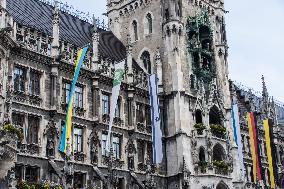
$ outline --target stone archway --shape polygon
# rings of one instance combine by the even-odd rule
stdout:
[[[224,183],[226,182],[221,181],[216,187],[216,189],[229,189],[229,187]]]

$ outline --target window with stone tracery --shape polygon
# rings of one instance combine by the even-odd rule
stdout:
[[[82,108],[83,108],[83,87],[79,86],[76,85],[73,97],[73,107]],[[64,81],[63,83],[63,87],[62,89],[63,95],[62,97],[63,103],[67,104],[69,103],[69,99],[71,94],[71,88],[72,86],[70,82]]]
[[[14,90],[17,91],[24,92],[25,90],[26,74],[26,70],[24,68],[20,67],[15,67],[14,72]]]
[[[40,123],[40,118],[36,116],[29,115],[28,117],[28,121],[27,138],[27,143],[30,144],[38,144],[38,138]]]

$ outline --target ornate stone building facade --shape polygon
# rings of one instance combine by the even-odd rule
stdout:
[[[212,189],[243,188],[246,182],[250,182],[248,175],[244,183],[239,172],[239,163],[231,125],[231,98],[238,95],[238,90],[230,85],[228,77],[228,52],[224,16],[224,0],[109,0],[107,5],[110,31],[102,28],[94,18],[92,24],[70,12],[65,5],[36,0],[1,0],[0,61],[0,113],[1,131],[7,137],[13,137],[17,144],[7,144],[1,140],[1,155],[11,151],[5,158],[10,160],[9,174],[1,172],[1,184],[11,188],[22,185],[24,181],[35,184],[46,180],[55,187],[59,185],[69,188],[92,188],[139,189],[145,188],[170,189]],[[79,48],[88,44],[91,46],[88,52],[75,90],[72,133],[73,143],[73,157],[68,161],[58,151],[74,69],[74,62]],[[159,78],[159,90],[162,119],[164,160],[159,166],[152,165],[151,118],[147,78],[149,73],[157,73]],[[115,63],[124,60],[126,69],[116,110],[112,139],[112,153],[108,157],[105,150],[108,125],[112,83]],[[279,135],[279,143],[283,144],[283,137]],[[246,167],[250,166],[249,158],[246,162]],[[282,158],[279,147],[279,158]]]

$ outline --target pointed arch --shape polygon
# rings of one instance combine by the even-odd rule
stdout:
[[[220,112],[217,106],[215,104],[214,106],[210,108],[209,115],[209,124],[221,124],[221,119]]]
[[[225,156],[226,154],[225,150],[221,144],[217,143],[213,148],[213,161],[221,161],[225,160]]]
[[[229,188],[225,182],[224,181],[220,181],[218,185],[217,184],[216,189],[229,189]]]
[[[152,71],[151,66],[152,66],[151,63],[151,56],[149,52],[148,51],[144,51],[141,55],[140,58],[142,62],[142,64],[146,71],[150,74],[152,72],[151,69]]]
[[[147,34],[152,34],[153,32],[153,18],[151,14],[152,13],[147,13],[146,17],[147,23],[147,30],[148,30]]]
[[[132,32],[133,38],[132,36],[133,41],[137,41],[138,39],[138,22],[135,20],[133,20],[132,23]]]

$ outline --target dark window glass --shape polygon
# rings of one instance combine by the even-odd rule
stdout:
[[[143,105],[139,103],[137,103],[136,106],[136,122],[139,123],[144,123],[143,107]]]
[[[102,114],[104,115],[105,114],[109,114],[110,100],[110,96],[106,94],[103,94],[102,97]]]
[[[38,144],[38,135],[40,119],[37,117],[33,116],[29,116],[28,118],[28,122],[27,139],[27,143],[30,144]]]
[[[148,13],[146,17],[147,18],[148,26],[148,34],[151,34],[153,31],[152,21],[152,17],[150,13]]]
[[[147,126],[151,126],[152,125],[151,118],[151,107],[150,106],[146,106],[145,111],[146,120],[146,124]]]
[[[133,27],[134,36],[134,40],[137,41],[138,39],[138,26],[136,21],[133,21],[132,25]]]
[[[25,173],[25,181],[27,181],[29,183],[37,183],[38,181],[39,172],[39,168],[37,167],[32,167],[28,166],[27,168],[26,166]]]
[[[25,71],[24,69],[19,67],[15,67],[14,72],[14,89],[15,91],[19,91],[24,92],[25,90]]]
[[[31,71],[30,74],[30,85],[29,83],[30,94],[35,95],[40,95],[40,80],[41,74],[35,71]]]
[[[151,72],[151,66],[150,53],[148,51],[144,51],[141,56],[141,59],[143,63],[144,68],[145,68],[150,75]]]
[[[140,163],[144,163],[144,159],[145,151],[144,142],[140,140],[138,140],[137,143],[138,157],[138,162]]]
[[[69,83],[63,83],[63,102],[67,104],[68,104],[70,96],[71,90],[71,84]]]
[[[83,108],[83,88],[78,86],[75,87],[75,92],[74,99],[75,97],[74,102],[74,107],[78,107]]]
[[[119,117],[118,118],[120,117],[121,106],[120,99],[119,101],[118,99],[117,104],[115,111],[115,117]]]
[[[116,159],[120,159],[120,137],[116,136],[113,136],[113,140],[112,138],[113,142],[113,150],[114,156]]]
[[[103,156],[107,156],[106,149],[107,138],[107,134],[102,134],[102,146],[101,144],[102,150],[102,154]]]
[[[81,173],[74,173],[74,187],[72,188],[76,189],[80,189],[85,187],[85,174]]]
[[[73,146],[74,152],[82,152],[83,150],[83,129],[79,128],[74,128],[74,133]]]

